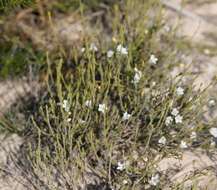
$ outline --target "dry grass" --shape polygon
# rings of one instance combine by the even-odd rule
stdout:
[[[39,94],[40,98],[35,107],[34,112],[28,105],[21,107],[25,111],[25,128],[18,132],[25,140],[20,149],[21,153],[12,157],[17,165],[19,172],[23,174],[29,189],[105,189],[166,189],[169,185],[171,189],[182,189],[183,182],[170,182],[170,177],[160,172],[157,166],[161,160],[170,156],[178,156],[186,149],[193,150],[199,147],[207,151],[211,150],[209,145],[215,140],[208,131],[215,123],[204,121],[204,106],[207,102],[205,90],[197,90],[191,85],[194,80],[192,76],[185,67],[174,76],[171,75],[172,71],[181,65],[184,65],[181,52],[177,48],[176,36],[173,30],[168,31],[163,22],[162,7],[158,1],[128,0],[110,7],[102,19],[98,17],[91,18],[92,26],[99,28],[101,32],[87,37],[81,42],[83,48],[66,48],[65,43],[58,41],[58,51],[53,50],[46,53],[46,71],[43,75],[44,82],[48,86]],[[196,133],[196,138],[192,138],[192,132]],[[174,108],[178,109],[178,113],[174,113]],[[113,54],[107,55],[111,49]]]

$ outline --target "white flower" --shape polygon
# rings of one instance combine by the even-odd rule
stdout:
[[[212,107],[216,105],[216,104],[215,100],[210,100],[208,104],[209,104],[210,107]]]
[[[138,83],[140,81],[141,77],[139,73],[135,73],[133,83],[134,81],[134,84]]]
[[[212,139],[210,145],[211,147],[215,147],[216,146],[216,142]]]
[[[124,162],[119,162],[117,163],[118,167],[117,165],[117,170],[122,171],[126,169],[126,163]]]
[[[143,157],[143,161],[146,162],[148,162],[148,157]]]
[[[94,44],[96,43],[91,43],[90,46],[90,50],[96,52],[98,51],[98,49],[96,45]]]
[[[86,121],[81,119],[80,118],[78,122],[81,124],[87,123],[86,122]]]
[[[122,118],[125,122],[125,120],[129,120],[131,116],[131,114],[128,114],[126,111],[123,115],[123,118]]]
[[[85,52],[86,49],[83,47],[81,49],[82,54],[84,52]]]
[[[62,107],[66,112],[69,112],[70,108],[68,100],[63,100]]]
[[[187,143],[185,141],[181,141],[180,146],[180,148],[184,149],[188,148]]]
[[[183,117],[181,115],[177,115],[175,118],[175,120],[176,124],[181,123],[182,123]]]
[[[171,115],[176,116],[179,114],[179,110],[176,108],[174,108],[171,113]]]
[[[160,178],[159,174],[154,174],[156,175],[153,175],[149,181],[149,184],[153,186],[158,186],[156,185],[160,182]]]
[[[68,117],[67,122],[71,122],[71,120],[73,119],[69,118]]]
[[[196,132],[193,131],[190,136],[191,139],[194,140],[198,137],[197,136]]]
[[[92,104],[92,101],[91,100],[87,100],[86,102],[85,100],[85,106],[91,108]]]
[[[150,64],[154,64],[155,65],[157,63],[158,59],[155,55],[152,54],[150,57],[149,62]]]
[[[114,51],[110,50],[107,52],[107,57],[109,58],[113,57],[114,53]]]
[[[167,140],[163,135],[158,141],[159,144],[165,145]]]
[[[140,80],[142,76],[142,72],[140,71],[136,68],[134,68],[135,72],[135,73],[133,81],[134,84],[137,84]]]
[[[128,50],[125,46],[124,48],[121,44],[119,44],[116,49],[118,53],[125,55],[128,55]]]
[[[205,49],[204,52],[207,56],[208,55],[210,54],[210,50],[209,49]]]
[[[193,97],[190,97],[188,101],[191,102],[193,99]]]
[[[128,182],[125,178],[125,180],[123,180],[123,184],[125,185],[129,183]]]
[[[165,27],[164,25],[164,28],[166,32],[170,32],[170,28],[171,30],[170,26],[166,25]]]
[[[107,108],[105,104],[99,104],[98,111],[104,113],[106,113],[104,112],[108,109]]]
[[[217,128],[210,128],[209,131],[212,136],[216,138],[217,138]]]
[[[173,118],[170,116],[168,116],[165,121],[166,126],[168,126],[173,122]]]
[[[176,90],[177,95],[180,96],[184,95],[184,89],[182,87],[178,87]]]

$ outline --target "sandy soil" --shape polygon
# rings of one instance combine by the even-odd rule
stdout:
[[[176,1],[172,0],[168,0],[166,4],[166,16],[169,21],[169,25],[175,26],[179,25],[178,31],[178,35],[182,36],[193,43],[205,46],[212,48],[217,48],[217,21],[216,23],[217,15],[217,2],[213,1],[210,3],[203,3],[203,1],[195,1],[188,4],[181,3],[181,0]],[[199,75],[196,81],[198,87],[202,85],[202,87],[206,87],[208,83],[210,83],[217,73],[217,55],[210,55],[210,49],[204,49],[204,52],[200,53],[196,52],[191,52],[190,56],[187,57],[188,61],[187,61],[191,66],[191,70]]]
[[[216,2],[204,4],[192,3],[184,5],[180,10],[180,1],[168,0],[168,2],[176,6],[174,7],[179,7],[175,12],[173,8],[166,9],[166,13],[168,17],[173,25],[182,23],[178,33],[190,39],[195,43],[203,43],[216,48],[217,37],[214,35],[217,31],[217,4]],[[178,172],[171,174],[171,181],[181,182],[186,176],[198,170],[206,170],[207,173],[203,176],[196,179],[199,189],[215,190],[217,186],[217,179],[215,170],[217,163],[217,154],[213,155],[212,159],[205,153],[200,150],[196,150],[195,152],[188,151],[184,151],[182,156],[180,159],[172,158],[167,158],[162,160],[159,165],[159,170],[163,172],[167,172],[178,168]],[[36,84],[29,84],[22,80],[18,81],[8,81],[0,82],[0,112],[5,112],[14,102],[18,100],[20,96],[25,97],[33,89]],[[195,68],[195,63],[201,72],[200,76],[197,81],[198,85],[203,84],[205,85],[210,82],[217,72],[217,56],[210,56],[208,52],[203,53],[205,54],[193,54],[190,60],[190,64],[194,64],[191,68]],[[60,34],[60,39],[71,43],[75,40],[79,40],[79,35],[81,34],[82,28],[80,24],[68,18],[68,22],[61,22],[57,24],[56,33]],[[0,169],[4,169],[7,164],[7,159],[11,152],[16,152],[23,140],[16,136],[11,136],[1,141],[0,158]],[[0,177],[0,190],[14,190],[12,189],[22,190],[27,189],[9,174],[3,177]],[[49,47],[47,44],[42,44],[47,35],[47,31],[38,31],[38,35],[36,39],[35,36],[30,36],[36,45],[41,45],[49,49],[53,47],[52,42]],[[25,23],[19,21],[19,27],[24,30],[22,32],[31,34],[32,28],[28,27]],[[192,182],[186,181],[186,189]],[[14,176],[19,179],[18,181],[22,180],[20,176]],[[191,13],[189,14],[180,14],[184,9],[184,13]]]

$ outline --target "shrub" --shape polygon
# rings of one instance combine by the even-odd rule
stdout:
[[[27,126],[26,149],[31,168],[29,172],[34,174],[38,190],[45,186],[49,189],[75,189],[80,187],[93,188],[95,184],[108,189],[142,189],[146,187],[152,189],[161,189],[169,184],[165,175],[159,176],[156,166],[159,160],[166,156],[173,154],[178,155],[183,148],[208,147],[211,139],[208,132],[209,124],[202,121],[204,100],[204,90],[196,91],[191,84],[190,78],[187,72],[181,72],[172,78],[171,71],[179,66],[181,60],[172,40],[174,31],[166,32],[162,20],[161,5],[156,1],[129,0],[113,6],[106,21],[110,22],[106,31],[112,31],[112,34],[103,33],[95,38],[87,40],[81,50],[73,49],[72,57],[66,60],[61,56],[56,57],[55,60],[48,56],[48,87],[49,95],[40,102],[41,106],[33,115]]]

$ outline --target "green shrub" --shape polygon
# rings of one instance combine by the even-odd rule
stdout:
[[[209,124],[202,121],[205,91],[196,91],[193,87],[188,72],[181,72],[172,78],[171,71],[182,63],[173,40],[173,31],[166,32],[162,22],[161,5],[156,1],[127,0],[122,4],[116,4],[108,15],[112,32],[109,36],[109,41],[105,33],[93,39],[85,41],[83,50],[73,49],[72,56],[66,60],[60,56],[56,56],[55,61],[52,57],[47,56],[48,68],[48,95],[40,102],[41,106],[33,115],[27,124],[26,149],[31,168],[27,175],[33,175],[36,182],[35,189],[41,189],[46,185],[47,189],[75,189],[82,185],[90,188],[91,184],[86,183],[84,178],[89,177],[94,184],[93,176],[97,177],[96,183],[109,189],[142,189],[146,187],[150,189],[163,189],[168,183],[169,179],[163,175],[159,176],[155,167],[159,160],[171,154],[178,155],[182,149],[199,147],[208,148],[211,141],[211,136],[208,132]]]
[[[9,41],[5,41],[3,40],[0,44],[0,78],[15,77],[22,75],[28,71],[30,67],[34,68],[34,71],[38,70],[44,60],[44,56],[42,52],[34,51],[30,46],[29,48],[26,44],[26,47],[21,47],[18,42]]]
[[[33,4],[34,2],[34,0],[0,0],[0,10],[4,11],[6,10],[10,10],[8,9],[14,8],[20,6],[21,6],[25,7]]]

